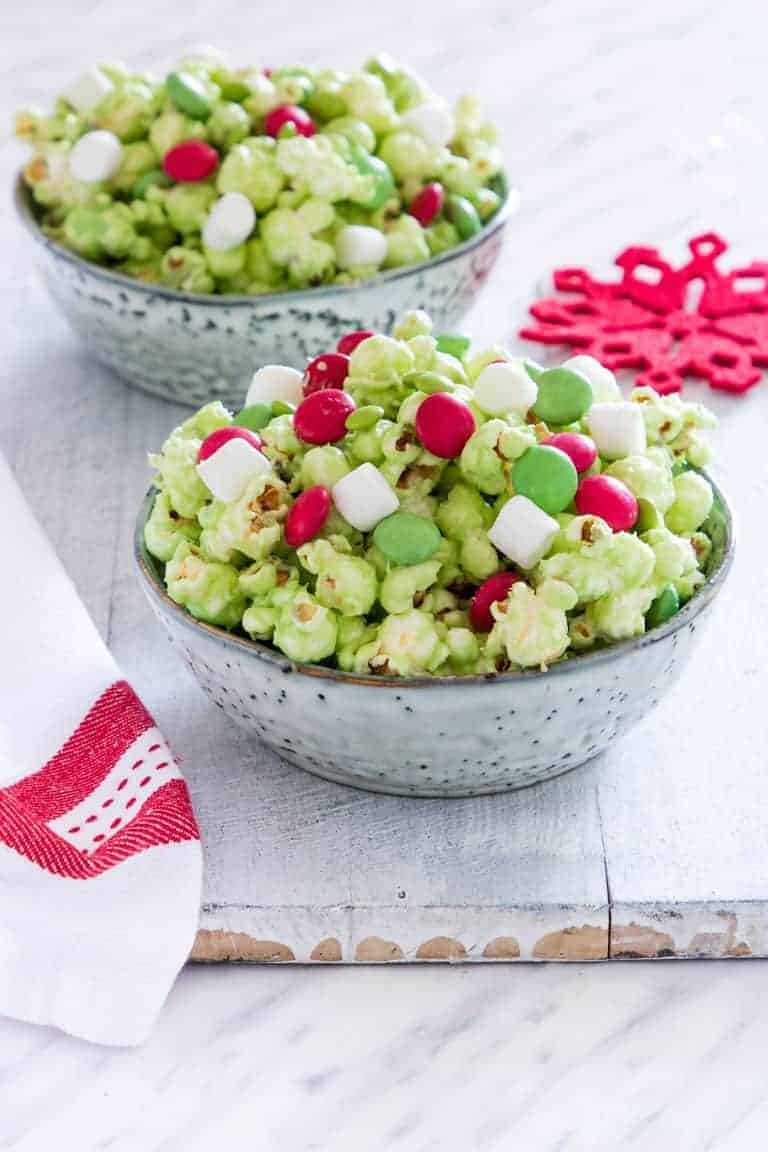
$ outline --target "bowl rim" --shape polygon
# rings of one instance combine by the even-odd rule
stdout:
[[[354,296],[451,262],[471,252],[504,228],[517,210],[516,189],[508,188],[506,196],[495,213],[473,237],[430,259],[379,273],[368,279],[349,284],[335,284],[263,294],[208,294],[179,291],[162,285],[151,284],[87,260],[47,236],[43,231],[35,214],[31,195],[20,169],[16,175],[14,190],[14,204],[21,222],[34,239],[54,255],[100,280],[131,288],[145,295],[156,296],[183,303],[213,307],[253,307],[299,304],[303,301],[320,300],[334,296]]]
[[[134,532],[134,560],[146,594],[159,602],[163,610],[192,631],[274,666],[282,672],[308,676],[316,680],[338,682],[366,687],[393,688],[439,688],[451,685],[466,687],[502,682],[512,683],[567,675],[607,663],[631,652],[643,650],[665,640],[694,620],[707,608],[722,587],[733,563],[735,540],[733,513],[720,487],[702,468],[701,472],[712,486],[715,500],[722,510],[725,537],[720,561],[704,583],[677,613],[665,623],[639,636],[617,642],[601,649],[582,653],[570,659],[554,662],[545,669],[531,668],[499,673],[480,673],[452,676],[379,677],[373,674],[350,673],[321,665],[294,661],[278,650],[262,642],[235,635],[225,629],[197,620],[171,599],[156,573],[144,541],[144,527],[157,489],[151,485],[141,502]]]

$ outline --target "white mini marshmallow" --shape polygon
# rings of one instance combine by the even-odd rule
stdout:
[[[568,359],[560,366],[578,373],[587,379],[591,386],[594,403],[604,403],[621,400],[621,392],[613,372],[600,363],[596,358],[588,355],[580,354]]]
[[[216,499],[227,501],[236,500],[242,493],[247,483],[253,476],[269,472],[273,469],[270,461],[258,450],[242,438],[234,438],[227,441],[212,455],[196,466],[197,473]]]
[[[303,373],[291,367],[280,365],[266,365],[255,372],[245,400],[245,407],[258,403],[270,403],[274,401],[281,401],[296,405],[300,403],[303,397],[302,390]]]
[[[62,93],[64,100],[68,103],[79,113],[83,114],[87,113],[107,94],[113,90],[114,86],[111,80],[99,68],[92,68],[78,76]]]
[[[332,488],[333,501],[342,518],[353,527],[362,532],[369,532],[383,519],[399,509],[399,503],[397,495],[378,469],[372,463],[364,463],[340,479]]]
[[[349,225],[340,229],[335,238],[336,264],[343,269],[372,266],[378,267],[385,259],[387,252],[387,239],[378,228],[358,225]]]
[[[596,444],[600,455],[612,459],[634,454],[643,454],[646,450],[646,432],[644,419],[640,405],[627,401],[594,403],[586,414],[586,420],[590,433]]]
[[[428,101],[403,113],[401,117],[401,125],[421,136],[427,143],[435,147],[444,147],[452,140],[455,133],[455,121],[450,111],[443,103],[436,101]]]
[[[502,508],[488,533],[488,537],[496,548],[516,564],[525,569],[531,569],[546,553],[559,530],[559,522],[547,514],[532,501],[523,495],[514,495]]]
[[[226,251],[236,247],[244,242],[252,232],[256,221],[255,210],[250,200],[241,192],[228,192],[215,202],[206,219],[202,231],[202,238],[205,246],[216,251]]]
[[[86,183],[98,183],[109,179],[118,169],[121,162],[123,150],[121,142],[114,133],[104,130],[95,130],[85,134],[77,140],[69,154],[69,168],[73,179]]]
[[[522,415],[526,414],[536,401],[538,390],[537,385],[527,372],[521,357],[511,361],[491,363],[482,370],[474,384],[474,399],[483,412],[493,416],[501,416],[511,411]]]

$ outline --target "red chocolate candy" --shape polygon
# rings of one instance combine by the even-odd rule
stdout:
[[[422,401],[416,413],[415,423],[417,434],[424,448],[436,456],[446,459],[452,459],[459,456],[464,446],[475,430],[475,419],[469,407],[464,403],[448,393],[434,393]]]
[[[293,124],[298,134],[307,137],[313,136],[317,130],[313,120],[305,110],[295,105],[282,105],[269,112],[265,120],[265,131],[269,136],[277,137],[282,127],[287,124]]]
[[[444,188],[439,182],[433,182],[426,185],[411,202],[407,211],[424,227],[428,227],[441,212],[444,201]]]
[[[331,352],[317,357],[308,363],[304,373],[302,389],[305,397],[315,392],[328,388],[342,389],[349,370],[349,356],[338,352]]]
[[[261,450],[263,446],[262,440],[253,432],[246,428],[238,426],[228,426],[216,430],[209,434],[201,444],[198,454],[198,461],[202,462],[210,457],[226,443],[233,439],[243,439],[257,450]]]
[[[182,142],[168,150],[163,157],[163,168],[166,174],[177,183],[198,182],[207,178],[218,167],[219,155],[215,148],[203,141],[195,139],[191,139]]]
[[[342,438],[346,432],[346,419],[355,409],[355,404],[351,396],[337,388],[325,388],[306,397],[299,406],[294,415],[294,428],[297,436],[306,443],[317,445],[332,443]]]
[[[325,487],[318,485],[310,488],[300,494],[295,500],[288,513],[285,524],[285,537],[288,544],[293,547],[298,547],[312,539],[322,528],[329,514],[331,505],[331,494]]]
[[[631,530],[638,519],[638,501],[629,488],[619,480],[605,475],[586,476],[580,483],[575,498],[576,507],[580,515],[591,515],[601,518],[616,532]]]
[[[364,330],[359,330],[347,334],[340,338],[337,344],[337,351],[348,356],[354,351],[357,346],[365,340],[375,335],[374,331]]]
[[[516,574],[511,572],[500,572],[493,575],[483,582],[477,590],[470,604],[469,613],[470,622],[475,630],[481,632],[489,632],[495,623],[491,613],[491,604],[505,599],[510,588],[522,578]]]
[[[597,457],[597,450],[593,440],[583,434],[568,432],[561,432],[553,435],[542,442],[546,445],[557,448],[568,456],[579,473],[584,472],[592,465]]]

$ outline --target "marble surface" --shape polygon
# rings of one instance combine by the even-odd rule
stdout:
[[[768,971],[762,961],[676,963],[650,964],[308,969],[192,967],[182,974],[152,1040],[139,1052],[110,1052],[8,1021],[0,1021],[0,1149],[29,1152],[57,1147],[145,1152],[206,1149],[235,1143],[258,1149],[413,1152],[522,1146],[541,1152],[623,1148],[736,1152],[764,1145],[768,1116],[768,1073],[764,1059]],[[263,60],[314,58],[351,62],[380,47],[407,56],[447,93],[475,87],[503,122],[510,167],[522,187],[525,202],[500,271],[469,326],[480,341],[514,331],[537,279],[557,262],[604,264],[626,242],[645,239],[679,251],[687,236],[714,226],[735,242],[737,256],[752,257],[768,252],[763,82],[766,15],[760,0],[713,6],[697,0],[494,2],[414,5],[398,0],[374,7],[295,0],[284,21],[259,4],[246,9],[234,0],[209,3],[170,0],[160,8],[146,0],[69,0],[65,21],[55,0],[5,6],[0,51],[0,93],[6,121],[16,102],[42,100],[84,62],[110,55],[159,62],[190,41],[212,40]],[[99,407],[112,431],[137,402],[94,368],[50,306],[30,270],[28,254],[6,201],[0,209],[5,285],[0,313],[0,443],[24,477],[43,467],[40,453],[67,454],[72,446],[56,442],[57,421]],[[128,585],[112,539],[73,559],[73,572],[100,627],[110,635],[113,578]],[[64,537],[88,494],[73,471],[70,491],[54,491],[38,512]],[[0,176],[6,183],[21,154],[5,136],[0,143]],[[77,445],[94,462],[120,442],[110,430],[103,443]],[[174,409],[152,406],[146,422],[150,432],[169,425]],[[120,493],[105,493],[103,515],[119,515]],[[765,838],[765,826],[755,811],[749,834]]]

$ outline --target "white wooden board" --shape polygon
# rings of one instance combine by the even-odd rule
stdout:
[[[197,956],[253,959],[590,958],[629,955],[768,955],[767,719],[765,646],[768,635],[765,511],[768,501],[768,466],[763,447],[768,400],[765,384],[744,399],[719,398],[718,476],[736,507],[739,535],[737,563],[692,665],[661,707],[603,761],[540,788],[504,797],[446,802],[372,796],[323,783],[282,764],[235,729],[200,694],[146,610],[131,567],[130,543],[135,508],[149,477],[143,459],[181,415],[180,410],[129,391],[101,371],[75,343],[33,277],[26,243],[7,207],[0,215],[5,284],[0,312],[0,443],[102,632],[181,756],[199,816],[206,848],[207,875]],[[480,6],[473,25],[446,9],[440,42],[462,44],[462,69],[432,38],[414,41],[410,57],[446,93],[475,86],[503,123],[506,149],[524,190],[524,212],[511,230],[505,261],[468,325],[480,341],[514,334],[538,278],[557,263],[604,265],[628,241],[654,242],[679,255],[688,235],[715,226],[736,243],[735,257],[768,257],[763,183],[754,179],[754,149],[764,148],[763,109],[754,108],[752,74],[763,66],[761,38],[742,42],[738,70],[724,60],[708,75],[699,46],[729,40],[731,15],[727,9],[669,6],[668,23],[636,6],[615,20],[595,2],[568,39],[568,57],[553,55],[549,7],[526,8],[523,26],[514,6]],[[316,23],[303,29],[313,57],[353,60],[388,37],[386,10],[370,11],[370,46],[340,45],[336,34],[343,8],[333,0]],[[5,95],[44,102],[49,89],[65,82],[75,62],[62,58],[26,72],[27,91]],[[22,154],[8,141],[0,143],[0,178],[8,181]],[[672,70],[691,99],[685,107],[667,101],[663,77]],[[32,578],[4,538],[0,560],[19,564],[19,579]],[[105,56],[96,21],[86,53]],[[591,81],[594,52],[601,52],[600,86]],[[270,55],[269,31],[259,30],[259,49]],[[574,75],[573,87],[561,82],[564,68]]]

